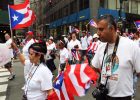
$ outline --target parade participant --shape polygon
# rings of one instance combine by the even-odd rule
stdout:
[[[76,61],[77,64],[79,60],[79,58],[77,57],[74,58],[73,54],[72,56],[72,50],[76,50],[76,52],[80,52],[77,50],[81,50],[81,46],[80,41],[77,39],[76,34],[78,33],[74,32],[72,33],[71,34],[71,38],[72,38],[69,43],[68,42],[67,48],[69,51],[69,63],[72,64],[73,62],[73,57]],[[75,63],[75,62],[74,61],[74,63]]]
[[[31,45],[36,42],[38,41],[33,38],[34,35],[32,31],[28,31],[26,34],[25,43],[23,47],[22,52],[25,58],[25,59],[29,61],[28,58],[29,60],[29,54],[28,50]],[[23,70],[25,71],[24,72],[25,75],[25,77],[28,72],[30,70],[27,68]]]
[[[54,72],[56,69],[55,62],[54,64],[55,54],[56,48],[55,44],[52,39],[49,39],[48,42],[47,50],[46,59],[46,64],[51,71],[52,72]]]
[[[64,69],[66,65],[66,64],[68,61],[68,55],[69,57],[68,53],[69,53],[67,49],[65,47],[65,42],[62,40],[59,41],[59,47],[60,51],[59,55],[60,53],[59,57],[60,61],[60,65],[59,72],[64,71]]]
[[[134,32],[133,37],[133,39],[137,46],[140,48],[140,32],[139,31],[135,31],[137,32]],[[134,80],[133,86],[134,90],[133,99],[135,97],[136,93],[137,84],[138,78],[136,72],[134,70],[133,82]]]
[[[88,47],[87,52],[87,56],[89,64],[90,64],[91,60],[94,56],[100,43],[101,43],[99,40],[99,36],[95,33],[93,36],[93,40],[92,41]]]
[[[83,31],[82,34],[83,36],[81,38],[81,48],[82,46],[81,53],[81,62],[84,61],[84,57],[86,56],[86,53],[88,46],[87,36],[86,31]]]
[[[37,41],[34,39],[33,38],[34,35],[32,31],[28,31],[26,34],[25,43],[23,47],[23,50],[22,51],[25,58],[25,59],[29,59],[29,57],[28,48],[31,47],[29,46]]]
[[[87,37],[87,41],[89,46],[92,41],[92,36],[90,32],[88,32]]]
[[[46,100],[47,96],[53,92],[52,80],[53,76],[51,72],[47,66],[46,67],[44,56],[45,55],[47,51],[46,46],[46,44],[42,42],[43,43],[34,43],[30,46],[28,50],[29,54],[29,59],[25,59],[24,55],[22,55],[17,47],[14,43],[12,44],[17,53],[17,54],[19,58],[19,59],[24,66],[25,68],[29,69],[29,71],[26,75],[25,77],[26,81],[24,89],[24,93],[23,98],[22,100]]]
[[[6,64],[5,63],[5,68],[8,69],[9,73],[10,71],[10,75],[8,79],[11,80],[13,80],[15,78],[15,74],[14,74],[13,70],[12,66],[13,68],[13,58],[14,54],[13,56],[13,50],[11,44],[12,44],[12,40],[9,34],[7,32],[5,35],[5,39],[7,40],[5,44],[7,45],[10,50],[10,53],[11,61]]]
[[[136,44],[139,48],[140,46],[140,32],[138,31],[136,32],[135,32],[133,36],[134,42],[136,42]]]
[[[99,68],[100,70],[101,68],[100,86],[99,84],[100,90],[101,91],[105,90],[105,92],[103,94],[107,97],[100,99],[97,97],[103,97],[103,95],[99,95],[97,96],[94,90],[93,95],[98,100],[131,100],[132,96],[134,92],[133,87],[133,70],[135,69],[138,75],[140,75],[140,51],[139,49],[132,40],[129,39],[118,35],[116,32],[117,29],[116,24],[112,15],[104,15],[99,18],[97,25],[97,32],[102,43],[103,42],[105,43],[100,44],[94,57],[92,61],[92,65],[94,66],[95,71],[100,72]]]

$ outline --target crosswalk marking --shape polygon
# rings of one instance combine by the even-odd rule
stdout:
[[[0,84],[1,82],[0,87],[0,93],[6,92],[7,91],[8,83],[8,77],[10,74],[7,69],[3,68],[0,68]],[[0,95],[0,100],[6,100],[6,94],[1,96]],[[5,82],[7,83],[4,83]]]
[[[0,72],[0,76],[6,76],[11,74],[8,72]]]
[[[0,92],[5,92],[7,89],[8,84],[3,84],[5,85],[0,85]]]
[[[0,100],[5,100],[6,98],[6,96],[0,96]]]
[[[8,70],[4,68],[0,68],[0,72],[5,71],[6,71]]]
[[[8,81],[8,77],[0,77],[0,82],[7,82]]]

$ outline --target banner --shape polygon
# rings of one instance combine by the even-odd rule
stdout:
[[[11,59],[10,54],[10,50],[6,44],[4,44],[0,43],[0,66],[2,66],[9,62]]]

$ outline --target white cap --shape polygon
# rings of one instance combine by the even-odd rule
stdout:
[[[93,38],[99,38],[99,36],[95,33],[93,36]]]

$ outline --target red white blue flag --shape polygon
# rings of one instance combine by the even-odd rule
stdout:
[[[72,94],[67,90],[68,88],[67,89],[66,84],[64,80],[64,73],[60,73],[60,74],[57,78],[53,85],[54,89],[55,93],[54,91],[55,97],[50,99],[53,100],[51,99],[55,100],[74,100],[74,98]]]
[[[51,100],[74,100],[74,96],[85,96],[85,95],[87,91],[90,87],[90,85],[91,81],[96,82],[98,77],[95,71],[86,63],[84,64],[79,64],[71,65],[67,66],[65,71],[63,72],[65,73],[60,74],[56,80],[54,84],[54,91],[55,91],[53,95],[56,95],[51,97],[55,97],[50,99]]]
[[[139,31],[140,29],[140,20],[136,21],[135,22],[136,27]]]
[[[13,29],[18,29],[27,27],[31,26],[35,19],[35,15],[31,9],[30,10],[30,5],[29,0],[26,0],[23,4],[13,5],[9,5],[9,10],[11,27]]]
[[[97,28],[97,24],[96,23],[92,18],[89,23],[90,25],[91,26]]]

